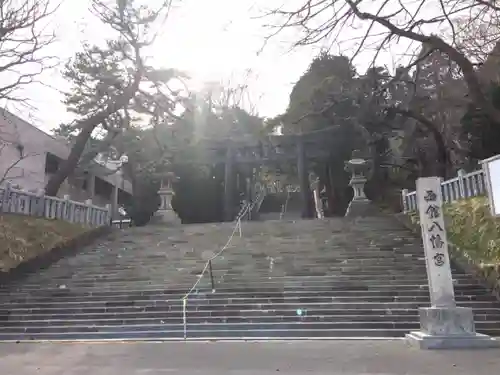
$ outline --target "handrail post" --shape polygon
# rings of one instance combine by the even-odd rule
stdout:
[[[407,214],[410,210],[410,208],[407,199],[408,201],[408,189],[403,189],[401,194],[402,198],[402,203],[403,213]]]
[[[211,283],[212,289],[212,291],[215,291],[215,285],[213,275],[212,265],[212,261],[210,258],[209,263],[209,270]]]
[[[188,339],[187,338],[187,318],[186,313],[187,303],[187,299],[185,296],[183,299],[183,332],[184,340]]]
[[[465,170],[461,169],[460,168],[457,172],[458,181],[459,195],[458,199],[463,199],[468,198],[466,192],[465,178],[466,174]]]
[[[240,212],[235,220],[236,224],[225,246],[215,255],[206,262],[205,263],[202,273],[199,275],[198,279],[188,292],[183,296],[182,301],[183,336],[186,341],[188,333],[187,320],[187,308],[188,298],[192,291],[197,287],[200,282],[202,277],[206,274],[207,268],[210,274],[210,278],[213,294],[215,291],[215,284],[213,272],[212,260],[219,256],[224,250],[228,248],[233,237],[238,230],[241,238],[242,234],[242,218],[250,212],[256,202],[251,203],[249,202]]]

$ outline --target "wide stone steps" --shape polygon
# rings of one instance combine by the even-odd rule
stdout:
[[[187,302],[186,311],[191,312],[210,312],[221,311],[225,312],[234,311],[242,313],[246,311],[261,311],[265,312],[281,310],[295,310],[299,309],[306,310],[310,309],[319,310],[374,310],[415,309],[428,304],[428,300],[424,297],[417,297],[411,300],[395,300],[389,297],[386,302],[378,300],[374,301],[364,300],[344,301],[338,300],[326,302],[282,301],[245,302],[241,300],[231,301],[217,301],[213,303],[203,300],[192,300]],[[24,307],[11,306],[7,313],[3,311],[2,316],[6,316],[10,319],[17,315],[38,314],[53,315],[57,314],[71,316],[71,314],[112,314],[154,312],[183,312],[183,304],[179,301],[132,301],[125,305],[109,302],[98,304],[55,304],[42,306],[35,304]],[[485,298],[478,298],[474,300],[458,297],[457,305],[479,309],[500,309],[499,301],[492,301]]]
[[[187,327],[189,331],[209,331],[214,332],[220,330],[232,331],[255,330],[277,331],[282,330],[296,330],[311,329],[315,330],[326,329],[334,330],[339,329],[413,329],[418,328],[418,323],[413,321],[405,322],[357,322],[353,321],[341,322],[315,322],[300,321],[296,322],[286,322],[272,323],[265,322],[249,323],[209,323],[205,322],[199,323],[194,323],[190,322]],[[107,332],[107,333],[128,331],[170,332],[183,331],[183,324],[169,324],[164,322],[159,324],[130,324],[126,326],[112,325],[100,325],[98,328],[86,325],[77,325],[69,327],[53,325],[49,326],[40,326],[23,328],[15,327],[4,327],[0,333],[5,334],[25,333],[29,334],[34,333],[66,333],[69,331],[82,332]],[[483,323],[484,327],[489,327],[493,323]]]
[[[228,274],[214,269],[212,275],[216,283],[252,284],[255,280],[265,280],[266,283],[276,283],[291,284],[299,282],[307,282],[313,284],[320,284],[340,282],[371,281],[375,283],[387,281],[395,281],[399,280],[403,281],[422,280],[426,281],[426,277],[425,270],[419,269],[402,272],[391,272],[387,271],[381,272],[351,272],[339,273],[333,272],[326,277],[327,272],[310,272],[309,274],[305,271],[292,272],[288,275],[279,274],[278,272],[263,273],[233,274]],[[171,280],[168,276],[163,278],[149,279],[146,277],[136,277],[129,279],[125,276],[114,278],[98,277],[91,279],[65,278],[49,280],[43,283],[49,288],[65,288],[65,286],[71,286],[75,288],[84,288],[104,284],[118,287],[124,284],[135,283],[142,286],[147,285],[156,285],[166,287],[177,287],[181,286],[185,288],[189,285],[193,285],[201,273],[197,273],[189,277],[181,277]],[[13,288],[28,290],[37,288],[41,283],[30,282],[29,284],[20,284],[12,285]],[[456,274],[455,279],[458,282],[469,280],[467,275]],[[210,278],[210,274],[207,270],[204,274],[202,282],[208,282]],[[320,280],[323,276],[325,280]]]
[[[349,338],[361,338],[365,339],[401,337],[410,331],[418,329],[418,323],[398,328],[358,328],[350,327],[342,329],[329,329],[325,327],[317,329],[311,329],[301,323],[297,326],[302,328],[290,329],[287,325],[278,329],[265,329],[257,325],[252,329],[247,328],[242,329],[228,330],[222,327],[211,330],[201,330],[196,327],[188,329],[186,337],[183,330],[169,331],[161,330],[131,330],[101,331],[89,328],[83,331],[49,333],[36,332],[8,333],[0,334],[0,340],[7,342],[16,342],[37,340],[42,341],[76,341],[81,340],[90,341],[115,340],[124,341],[131,340],[135,341],[139,340],[143,341],[196,340],[212,341],[217,340],[295,340],[328,339]],[[484,329],[479,332],[493,336],[500,336],[500,329]]]
[[[219,264],[226,264],[243,265],[245,261],[251,259],[253,263],[247,265],[253,267],[265,266],[272,260],[277,264],[286,262],[293,264],[309,264],[318,267],[325,265],[329,267],[344,264],[348,265],[353,264],[360,264],[372,262],[384,265],[386,261],[389,265],[394,262],[398,263],[418,259],[423,261],[423,253],[421,249],[416,250],[412,252],[406,251],[380,251],[375,248],[370,250],[356,252],[355,250],[345,254],[337,254],[333,259],[331,253],[336,254],[334,248],[324,254],[318,254],[307,257],[306,255],[299,256],[287,255],[274,256],[264,253],[252,253],[250,248],[246,254],[240,254],[233,252],[229,257],[229,250],[213,261]],[[77,265],[66,264],[53,268],[53,273],[62,272],[64,273],[68,271],[67,266],[71,266],[75,272],[84,271],[98,271],[100,266],[109,267],[110,272],[123,272],[122,267],[131,269],[136,267],[147,266],[151,266],[152,270],[167,269],[176,269],[176,265],[169,265],[158,262],[164,262],[167,258],[169,249],[165,249],[165,255],[160,259],[143,259],[130,257],[130,259],[105,259],[111,263],[92,263],[94,261],[102,261],[98,258],[94,259],[90,259],[91,263],[84,267]],[[183,265],[187,270],[205,263],[205,259],[191,259],[183,258]],[[327,264],[315,263],[319,261],[323,261]],[[233,257],[242,257],[243,259],[233,259]],[[132,261],[136,261],[135,265],[129,262]],[[301,246],[301,244],[296,244],[293,246]]]
[[[92,320],[112,319],[125,320],[129,322],[133,321],[139,318],[158,319],[164,320],[169,318],[176,319],[183,319],[182,311],[154,311],[142,310],[139,315],[137,312],[122,312],[106,313],[98,312],[90,314],[86,313],[63,314],[59,313],[53,313],[49,314],[45,313],[29,313],[18,315],[8,315],[4,316],[4,322],[8,322],[39,320],[57,321]],[[391,316],[408,315],[416,317],[419,313],[417,308],[410,309],[406,308],[402,309],[395,308],[391,309],[333,309],[329,308],[323,309],[315,308],[301,309],[300,310],[307,316],[315,316],[332,317],[332,319],[339,315],[345,316],[350,315],[356,320],[361,316],[365,316],[367,321],[371,321],[372,317],[383,315]],[[224,311],[220,310],[204,310],[188,311],[188,319],[202,318],[207,319],[213,317],[226,318],[253,317],[257,319],[261,317],[298,318],[299,316],[295,307],[294,309],[250,310],[241,311],[233,310]],[[498,308],[474,308],[474,314],[479,320],[490,321],[497,321],[495,317],[500,313]]]
[[[315,330],[341,330],[350,329],[354,330],[373,329],[392,329],[411,330],[418,329],[419,325],[418,321],[346,321],[339,322],[327,321],[317,321],[313,322],[305,320],[292,322],[282,321],[277,323],[275,322],[242,322],[238,323],[222,322],[204,322],[198,323],[188,322],[187,329],[189,332],[196,331],[215,332],[219,330],[232,331],[244,331],[261,330],[270,332],[284,330],[302,330],[306,329]],[[19,334],[24,333],[28,334],[61,333],[68,333],[72,331],[80,333],[89,332],[99,332],[112,333],[137,331],[148,332],[183,332],[184,328],[182,324],[170,324],[164,321],[157,324],[129,324],[125,326],[103,324],[98,327],[81,324],[69,326],[57,325],[26,327],[4,327],[0,334]],[[499,330],[498,322],[477,322],[479,328],[491,331]]]
[[[239,311],[254,310],[293,309],[311,307],[309,308],[330,309],[362,309],[366,308],[379,309],[408,309],[417,308],[424,305],[427,301],[424,297],[417,300],[407,301],[389,301],[385,302],[375,301],[367,301],[357,300],[353,301],[315,302],[302,303],[298,301],[257,303],[240,303],[230,302],[222,304],[214,304],[203,301],[206,304],[202,304],[198,301],[188,301],[188,310],[193,311],[200,311],[221,310],[226,311],[235,310]],[[35,307],[31,306],[26,308],[8,308],[11,313],[21,312],[30,313],[44,312],[46,313],[57,312],[70,314],[73,313],[107,313],[154,311],[182,311],[182,303],[179,301],[172,302],[164,301],[159,301],[156,305],[147,300],[142,304],[134,300],[134,304],[126,305],[116,305],[112,303],[86,306],[85,305],[53,306]],[[498,301],[472,301],[469,300],[465,301],[461,301],[457,304],[461,306],[480,308],[500,308]]]
[[[217,311],[229,312],[230,311],[236,311],[242,314],[248,312],[257,313],[255,312],[276,313],[276,311],[285,310],[295,311],[300,310],[327,310],[340,311],[344,309],[351,310],[363,310],[367,308],[380,310],[405,309],[410,310],[427,305],[423,303],[372,303],[370,302],[363,305],[363,303],[299,304],[284,304],[286,303],[245,305],[240,304],[197,306],[188,306],[186,310],[189,313],[199,312],[202,314],[209,315]],[[31,314],[29,315],[43,314],[47,316],[70,316],[73,314],[87,314],[91,315],[102,314],[110,315],[115,314],[134,313],[140,316],[143,312],[174,313],[183,313],[182,307],[180,306],[146,306],[142,307],[138,306],[92,307],[73,308],[57,309],[53,308],[35,309],[23,309],[11,310],[8,319],[13,319],[17,316]],[[494,303],[483,301],[476,302],[462,302],[458,304],[459,306],[472,307],[480,311],[482,310],[489,309],[500,313],[500,306]]]
[[[407,303],[425,303],[429,301],[429,296],[424,294],[407,296],[401,295],[394,295],[386,296],[363,294],[365,295],[343,296],[328,296],[322,295],[318,296],[302,295],[294,297],[293,296],[259,297],[250,297],[246,298],[238,297],[226,298],[215,295],[204,295],[190,295],[187,301],[190,306],[202,307],[206,305],[209,306],[214,306],[268,304],[277,304],[296,303],[308,305],[313,304],[339,303],[354,302],[373,302],[386,303],[390,302]],[[9,303],[9,308],[10,312],[26,309],[30,310],[45,309],[96,308],[125,307],[131,306],[138,307],[166,307],[181,306],[183,301],[179,298],[162,299],[142,298],[134,298],[133,300],[129,299],[124,299],[112,300],[108,299],[75,301],[46,301],[40,302],[31,300],[24,302],[15,302],[11,300]],[[457,294],[456,299],[457,303],[464,302],[491,302],[491,296],[483,293],[478,295],[469,295]]]
[[[249,248],[247,252],[243,254],[239,254],[233,251],[229,257],[229,250],[215,260],[219,263],[238,264],[242,265],[247,260],[252,259],[254,263],[247,265],[252,267],[268,263],[271,258],[276,262],[280,261],[289,263],[293,262],[302,264],[307,263],[318,266],[322,265],[314,262],[320,260],[326,261],[328,266],[346,262],[356,263],[358,261],[382,261],[387,260],[403,261],[408,258],[412,259],[423,258],[423,254],[420,248],[413,251],[407,250],[394,250],[380,251],[375,248],[362,251],[353,250],[345,254],[339,253],[333,258],[336,253],[335,249],[311,255],[307,258],[307,254],[298,255],[288,254],[274,255],[262,253],[263,249],[260,247],[259,251]],[[169,254],[169,249],[164,249],[164,256],[160,259],[135,259],[131,257],[128,259],[119,259],[110,254],[106,259],[93,258],[89,260],[96,261],[106,261],[110,264],[101,264],[112,269],[115,268],[120,271],[122,265],[129,268],[135,266],[130,261],[135,261],[139,267],[142,265],[150,265],[154,269],[159,269],[163,267],[170,268],[176,268],[177,265],[158,263],[167,260],[173,255]],[[53,273],[57,270],[67,270],[67,266],[75,267],[75,271],[80,267],[88,269],[99,269],[98,263],[89,263],[86,267],[82,267],[81,262],[79,265],[65,264],[55,267]],[[196,266],[206,261],[201,257],[197,259],[181,258],[186,266]],[[303,246],[303,244],[288,244],[291,246]],[[234,259],[233,256],[241,257],[244,259]],[[214,255],[209,250],[206,255]],[[259,246],[268,246],[271,244],[261,244]],[[320,246],[315,244],[304,244],[307,245]],[[198,258],[201,254],[196,255]]]
[[[345,281],[340,281],[318,282],[312,283],[296,281],[297,282],[279,283],[270,281],[260,283],[264,288],[271,289],[280,289],[285,292],[289,292],[299,288],[306,293],[309,291],[333,290],[337,289],[350,290],[363,290],[363,285],[360,285],[359,281],[349,280]],[[388,279],[375,280],[369,288],[371,290],[377,290],[381,288],[390,289],[416,289],[426,287],[426,281],[421,279],[399,280]],[[130,290],[126,283],[101,286],[95,285],[78,288],[79,293],[85,293],[90,294],[98,292],[107,292],[111,293],[116,292],[121,293]],[[158,290],[166,285],[156,285],[144,283],[136,283],[133,287],[138,288],[142,287],[146,290]],[[480,285],[479,283],[467,280],[459,280],[454,283],[457,288]],[[255,282],[251,283],[233,283],[235,289],[250,288],[258,287],[258,283]],[[14,290],[15,293],[26,294],[36,293],[36,287],[19,290]],[[199,285],[199,291],[207,290],[211,289],[210,281]],[[53,286],[46,289],[46,292],[56,292],[61,289],[58,287]],[[66,289],[74,289],[70,284],[64,285]],[[171,285],[175,289],[180,289],[180,285]],[[222,289],[216,286],[217,290],[230,290],[230,288]],[[7,297],[13,294],[3,294]],[[186,292],[189,288],[183,287]]]
[[[414,267],[424,264],[424,259],[422,253],[414,254],[402,253],[398,254],[394,253],[387,255],[376,257],[369,257],[365,255],[361,259],[354,258],[358,255],[352,253],[343,257],[338,257],[334,260],[325,255],[324,257],[296,259],[292,257],[284,258],[262,256],[258,260],[253,257],[248,257],[241,256],[244,260],[232,261],[227,253],[213,261],[214,265],[218,265],[220,269],[229,270],[235,267],[249,267],[252,269],[259,269],[269,267],[270,262],[276,266],[280,265],[284,267],[292,265],[303,266],[307,265],[317,269],[331,269],[354,268],[367,266],[372,266],[376,268],[391,268],[391,266],[409,266]],[[51,268],[51,273],[55,276],[62,276],[66,275],[71,271],[74,275],[84,274],[102,274],[101,266],[106,267],[110,274],[121,274],[133,271],[143,271],[143,267],[149,268],[154,274],[166,270],[178,270],[178,266],[161,264],[167,260],[147,262],[143,260],[131,259],[125,264],[114,263],[108,266],[104,264],[90,263],[87,267],[66,265],[65,267]],[[202,268],[207,260],[200,260],[191,263],[184,259],[181,271],[192,272]],[[42,274],[29,276],[29,279],[37,279],[42,278],[46,275]],[[235,254],[231,254],[231,257],[238,256]],[[251,260],[251,264],[244,263]],[[372,253],[377,252],[374,249]]]
[[[352,268],[347,266],[345,269],[337,268],[330,270],[322,268],[318,269],[296,268],[287,267],[286,271],[279,269],[277,265],[273,264],[257,271],[251,270],[239,270],[235,269],[229,270],[215,267],[217,265],[212,265],[213,275],[223,275],[228,278],[236,280],[239,278],[250,277],[261,277],[277,279],[290,279],[322,277],[334,279],[341,277],[350,278],[354,278],[358,276],[362,278],[391,276],[392,277],[399,276],[403,277],[408,276],[415,277],[421,276],[426,277],[425,268],[421,266],[394,268],[376,268],[372,270],[367,266]],[[26,286],[37,285],[41,282],[56,284],[61,284],[62,281],[71,281],[84,284],[99,281],[109,282],[136,281],[143,281],[179,283],[187,282],[188,284],[193,283],[201,275],[203,268],[200,269],[192,270],[183,274],[179,274],[174,277],[168,273],[152,273],[149,279],[145,273],[143,274],[130,274],[125,273],[106,275],[100,274],[88,275],[67,275],[54,278],[27,279],[22,282],[12,283],[10,287],[17,286]],[[454,278],[470,277],[454,268]],[[205,269],[205,275],[208,275],[208,269]]]
[[[248,291],[228,292],[200,292],[196,291],[190,295],[190,299],[197,298],[214,299],[221,300],[248,299],[252,298],[259,299],[271,299],[324,298],[346,297],[357,298],[395,297],[399,296],[406,297],[429,297],[429,293],[427,288],[404,290],[393,291],[389,290],[343,290],[309,291],[305,295],[300,291],[295,290],[288,292],[274,290],[266,291]],[[88,293],[67,295],[58,293],[50,293],[45,296],[39,295],[34,296],[26,294],[14,294],[10,295],[9,302],[10,306],[21,303],[51,303],[55,302],[64,303],[90,303],[93,301],[110,301],[161,300],[179,300],[183,298],[186,293],[173,291],[153,290],[149,292],[141,291],[132,291],[119,293],[113,292],[105,292],[94,294]],[[479,285],[475,285],[470,288],[464,289],[460,288],[454,292],[457,297],[466,296],[486,296],[491,297],[490,293]]]
[[[243,293],[250,290],[253,292],[258,291],[264,293],[292,293],[333,292],[346,291],[351,292],[360,291],[389,291],[395,293],[400,291],[417,290],[428,290],[428,285],[426,279],[424,283],[419,282],[400,284],[389,284],[385,282],[379,283],[367,283],[363,281],[356,280],[356,281],[337,283],[322,283],[312,286],[305,282],[288,287],[281,283],[270,283],[266,285],[247,285],[239,286],[235,284],[231,286],[223,284],[218,284],[216,289],[217,293],[225,293],[236,294]],[[191,287],[170,285],[167,290],[164,285],[149,285],[143,288],[137,288],[135,284],[126,289],[116,289],[108,290],[103,286],[97,289],[93,288],[87,288],[71,289],[59,287],[46,287],[37,289],[34,295],[31,290],[24,290],[17,288],[1,291],[0,296],[4,301],[8,297],[14,297],[18,296],[27,297],[43,297],[86,296],[135,295],[135,296],[156,294],[158,293],[170,295],[184,295]],[[481,283],[471,278],[467,279],[455,279],[455,290],[463,291],[468,290],[485,290]],[[208,284],[202,284],[193,291],[195,293],[211,293],[211,290],[208,279]]]
[[[266,273],[258,274],[251,274],[229,275],[213,270],[213,277],[217,284],[252,284],[257,279],[266,284],[287,285],[291,286],[298,283],[310,285],[309,286],[342,283],[365,281],[371,281],[376,284],[386,282],[400,282],[422,281],[426,284],[426,277],[424,271],[397,273],[390,272],[370,274],[338,274],[333,277],[321,275],[306,275],[305,271],[303,275],[277,276],[270,276]],[[174,284],[167,278],[164,280],[149,280],[145,278],[136,278],[129,280],[125,278],[113,279],[100,278],[85,280],[71,279],[55,280],[50,283],[45,283],[48,288],[63,288],[67,287],[80,288],[86,288],[104,284],[118,287],[132,283],[138,286],[151,285],[156,285],[166,287],[177,287],[182,286],[185,288],[190,284],[194,284],[198,275],[196,275],[194,279],[190,278],[182,279],[176,279]],[[37,288],[41,284],[32,283],[18,286],[20,290],[32,290]],[[469,281],[467,275],[458,275],[453,279],[457,282]],[[210,278],[209,272],[205,272],[202,282],[208,283]]]
[[[379,268],[369,269],[368,266],[360,267],[351,267],[331,269],[302,269],[283,271],[277,270],[268,266],[268,270],[263,269],[261,272],[239,272],[235,270],[224,270],[218,269],[213,266],[213,275],[222,275],[229,279],[235,279],[247,276],[254,277],[261,277],[291,279],[295,277],[321,277],[338,278],[343,277],[348,278],[361,277],[406,276],[410,273],[412,276],[422,274],[425,278],[425,267],[400,267],[397,269]],[[125,281],[134,282],[151,281],[146,275],[125,277],[128,275],[121,274],[116,276],[110,275],[92,275],[92,277],[75,275],[50,279],[46,279],[46,281],[51,281],[56,284],[65,281],[72,281],[80,284],[91,283],[96,281],[113,283]],[[191,282],[197,276],[201,274],[202,269],[194,271],[183,277],[177,277],[175,281],[185,280]],[[162,275],[151,274],[152,277],[158,276],[154,280],[161,277],[164,281],[170,278],[163,273]],[[23,286],[36,285],[33,279],[22,284]],[[457,277],[461,276],[458,273]]]
[[[218,340],[232,340],[236,339],[241,340],[301,340],[347,338],[389,338],[402,336],[410,330],[406,329],[364,329],[356,330],[351,328],[334,330],[320,329],[315,330],[311,329],[302,329],[290,330],[286,328],[278,330],[263,330],[256,326],[256,330],[231,330],[220,329],[212,331],[189,330],[189,334],[184,336],[183,330],[173,331],[141,331],[125,330],[118,332],[101,332],[97,331],[91,332],[45,333],[37,333],[29,334],[25,332],[21,333],[4,334],[0,334],[0,340],[5,342],[40,341],[109,341],[125,341],[129,340],[136,341],[142,341],[195,340],[211,341]]]
[[[308,311],[307,315],[281,316],[271,315],[251,316],[189,316],[186,321],[190,324],[221,323],[269,323],[292,322],[393,322],[413,322],[418,321],[418,314],[413,310],[404,310],[405,314],[401,313],[397,315],[392,313],[383,315],[370,314],[358,315],[310,315]],[[51,326],[55,327],[64,326],[89,326],[96,325],[100,326],[117,325],[157,325],[168,324],[183,325],[183,319],[181,316],[175,317],[145,317],[123,318],[118,317],[104,318],[98,318],[90,320],[86,319],[85,316],[78,315],[71,319],[28,319],[10,320],[2,322],[5,327],[40,327]],[[497,327],[498,322],[500,322],[500,312],[496,314],[475,314],[475,320],[483,326],[492,326]],[[483,322],[488,319],[493,319],[487,322]]]
[[[232,223],[174,228],[145,227],[116,232],[107,239],[75,256],[62,259],[51,267],[0,288],[0,340],[183,340],[186,332],[187,339],[302,339],[342,337],[400,337],[419,326],[418,308],[430,305],[425,264],[420,241],[390,219],[360,220],[355,224],[341,220],[307,221],[276,221],[265,223],[243,223],[243,237],[236,236],[230,247],[213,262],[214,292],[207,272],[188,296],[185,311],[182,299],[198,279],[207,259],[223,246],[232,230]],[[500,336],[500,304],[478,281],[453,266],[453,273],[457,305],[473,307],[479,332]]]
[[[394,268],[386,267],[377,267],[376,265],[372,268],[368,265],[355,265],[343,267],[333,267],[329,268],[323,267],[310,268],[306,265],[299,267],[287,267],[287,270],[280,269],[282,265],[274,263],[268,264],[262,267],[258,270],[253,270],[233,268],[229,269],[220,267],[216,264],[212,264],[212,268],[214,273],[225,275],[228,277],[251,276],[286,277],[302,276],[306,277],[323,276],[337,277],[342,275],[349,276],[355,276],[360,275],[364,276],[389,274],[394,275],[404,275],[411,271],[418,275],[421,271],[425,274],[425,267],[422,265],[406,266],[395,264]],[[57,275],[52,278],[46,277],[36,279],[32,278],[22,283],[17,283],[17,285],[29,285],[36,284],[43,281],[51,281],[56,282],[68,280],[73,280],[77,282],[86,282],[98,280],[110,282],[124,280],[139,281],[148,277],[145,271],[139,270],[132,272],[118,272],[105,275],[97,272],[87,273],[77,273],[69,275]],[[168,272],[152,271],[149,280],[186,280],[193,281],[202,271],[204,267],[193,269],[177,274],[174,279]]]
[[[416,279],[396,279],[386,278],[377,280],[369,279],[365,283],[353,279],[343,280],[317,281],[313,282],[309,281],[277,282],[270,280],[265,280],[258,283],[254,281],[253,283],[232,283],[231,287],[221,284],[216,284],[216,290],[220,292],[250,288],[255,288],[260,286],[264,289],[281,290],[284,292],[292,292],[298,289],[305,293],[313,291],[348,290],[410,290],[427,288],[427,280],[418,278]],[[71,285],[51,286],[45,288],[41,293],[54,295],[61,294],[75,290],[80,294],[89,294],[104,293],[108,294],[121,293],[127,293],[131,288],[138,289],[145,292],[163,289],[165,285],[157,285],[146,283],[133,283],[133,285],[125,283],[119,284],[111,284],[103,285],[95,284],[91,286],[72,288]],[[464,288],[474,288],[481,286],[479,282],[465,278],[461,279],[456,278],[454,283],[457,290],[461,290]],[[13,289],[11,293],[5,292],[2,295],[6,297],[18,295],[32,295],[41,289],[34,287],[19,289]],[[204,280],[204,282],[198,285],[198,291],[201,292],[211,290],[210,280]],[[189,287],[178,285],[171,285],[172,290],[179,290],[188,291]]]
[[[312,271],[347,272],[351,271],[355,272],[364,271],[379,271],[392,270],[394,273],[400,269],[408,270],[425,268],[424,260],[405,259],[398,262],[391,262],[375,261],[359,263],[355,261],[344,262],[344,264],[333,265],[321,263],[315,265],[313,260],[309,259],[303,262],[294,261],[285,263],[275,259],[270,259],[260,264],[255,263],[249,264],[224,264],[219,260],[212,261],[213,267],[218,270],[238,273],[243,270],[257,272],[269,272],[270,269],[276,272],[282,272],[293,271],[295,266],[299,269],[310,266]],[[54,277],[58,278],[72,276],[85,278],[106,277],[97,269],[90,269],[76,270],[71,275],[62,272],[58,273],[54,272]],[[125,267],[116,270],[110,269],[109,276],[125,275],[134,276],[140,276],[147,270],[141,268],[148,266],[139,264],[133,268],[131,267]],[[205,262],[192,267],[187,267],[177,271],[179,275],[196,274],[204,268]],[[150,273],[154,276],[165,276],[165,269],[160,267],[156,269],[153,265]],[[39,280],[43,279],[45,275],[37,277],[30,278],[30,280]],[[317,262],[328,262],[328,260],[318,258]]]

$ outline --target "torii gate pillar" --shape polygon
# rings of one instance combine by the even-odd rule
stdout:
[[[304,141],[301,135],[297,139],[297,165],[299,182],[300,186],[300,190],[302,205],[302,218],[313,218],[313,209],[307,166],[306,154],[304,146]]]
[[[233,202],[234,192],[234,172],[233,174],[234,166],[234,151],[232,145],[229,145],[226,154],[225,169],[224,192],[224,220],[229,221],[233,220],[233,214],[234,206]]]

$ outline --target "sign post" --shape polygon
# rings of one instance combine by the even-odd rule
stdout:
[[[455,302],[453,282],[451,271],[447,237],[445,227],[441,186],[441,178],[437,177],[418,178],[416,190],[422,237],[428,278],[431,307],[419,308],[421,330],[406,335],[409,342],[418,346],[422,349],[482,348],[498,346],[498,342],[486,335],[476,334],[472,308],[457,307]]]
[[[482,168],[484,172],[484,182],[486,186],[487,193],[489,201],[490,211],[493,216],[500,216],[500,154],[482,161]]]

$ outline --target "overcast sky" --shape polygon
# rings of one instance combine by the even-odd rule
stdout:
[[[303,47],[290,51],[291,41],[297,36],[296,31],[289,30],[270,40],[262,50],[264,38],[273,31],[264,26],[272,20],[260,17],[265,10],[281,4],[284,0],[177,0],[177,5],[172,11],[165,27],[150,54],[156,66],[177,68],[187,72],[200,87],[205,82],[219,82],[235,84],[248,84],[248,95],[260,115],[273,116],[284,111],[288,103],[288,98],[292,87],[313,59],[325,45],[317,45],[313,47]],[[106,29],[88,12],[88,0],[64,0],[50,26],[56,32],[57,40],[46,53],[58,56],[62,65],[80,49],[83,41],[95,42],[104,40]],[[71,119],[61,101],[62,95],[57,91],[69,88],[59,74],[62,67],[45,72],[40,80],[53,88],[34,85],[25,90],[24,95],[30,98],[35,110],[29,111],[24,108],[9,108],[43,129],[48,130]],[[285,0],[288,6],[294,2],[303,2],[303,0]],[[338,52],[338,47],[333,46],[332,53]],[[357,62],[363,64],[362,56]]]
[[[200,87],[204,82],[224,82],[234,84],[249,84],[248,96],[262,116],[273,116],[283,111],[288,103],[288,96],[293,84],[300,76],[321,47],[305,48],[289,52],[290,44],[285,38],[285,34],[270,41],[261,53],[264,39],[271,31],[263,26],[268,20],[254,18],[261,13],[261,5],[269,6],[273,0],[184,0],[171,13],[166,25],[153,50],[149,52],[156,66],[173,67],[187,72]],[[101,40],[106,31],[88,11],[88,0],[66,0],[61,5],[49,28],[55,31],[58,40],[45,52],[59,57],[62,65],[80,49],[83,41],[95,42]],[[32,85],[23,91],[23,95],[29,98],[34,110],[11,104],[8,108],[27,120],[33,122],[42,129],[48,130],[72,118],[61,102],[62,95],[57,91],[69,88],[60,75],[61,67],[44,72],[40,80],[50,87]]]

